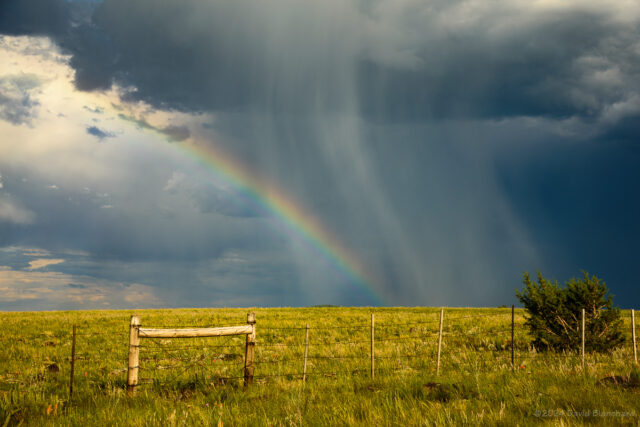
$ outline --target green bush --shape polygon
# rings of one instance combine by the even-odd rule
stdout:
[[[622,325],[619,308],[613,307],[612,298],[604,282],[595,276],[591,276],[585,271],[581,279],[572,278],[561,288],[556,281],[552,282],[544,278],[538,271],[538,283],[533,282],[526,271],[523,275],[524,290],[515,293],[527,311],[526,324],[534,338],[533,345],[539,350],[578,350],[581,346],[582,309],[585,308],[585,350],[602,352],[614,349],[625,341],[621,331]]]

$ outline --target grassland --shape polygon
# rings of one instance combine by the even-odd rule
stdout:
[[[537,423],[554,425],[609,424],[640,425],[640,390],[633,383],[633,354],[630,342],[608,354],[587,354],[585,370],[578,354],[540,354],[530,347],[521,310],[516,311],[515,370],[511,370],[511,309],[446,309],[440,375],[436,375],[439,308],[325,308],[221,309],[0,313],[0,422],[4,425],[417,425],[450,425],[469,424],[526,425]],[[248,310],[256,312],[257,320],[255,383],[245,390],[242,385],[244,337],[177,339],[143,339],[140,350],[141,384],[134,399],[125,393],[129,317],[138,313],[144,326],[173,327],[233,325],[244,324]],[[76,370],[73,399],[68,396],[72,327],[78,325]],[[375,333],[376,377],[370,378],[370,312],[375,313]],[[309,327],[308,381],[301,381],[306,323]],[[626,332],[630,330],[629,312],[624,312]]]

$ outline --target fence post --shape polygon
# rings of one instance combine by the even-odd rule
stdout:
[[[304,356],[303,373],[303,377],[302,379],[304,383],[306,380],[307,358],[308,354],[309,332],[309,327],[308,322],[306,325],[305,342]]]
[[[74,323],[73,327],[72,342],[71,358],[70,365],[71,363],[70,370],[70,375],[69,396],[69,400],[71,400],[73,393],[74,372],[75,364],[75,360],[76,338],[76,329],[77,327]]]
[[[512,370],[515,370],[515,360],[514,340],[515,320],[515,315],[514,311],[515,311],[514,305],[512,305],[511,316],[511,362]]]
[[[374,379],[375,375],[375,365],[374,348],[375,324],[374,317],[374,313],[371,313],[371,379]]]
[[[139,353],[140,335],[139,337],[140,320],[138,316],[131,316],[130,324],[129,354],[127,380],[127,390],[130,396],[135,395],[136,389],[138,382],[139,360]]]
[[[582,367],[584,370],[585,364],[585,310],[583,307],[582,312],[582,340],[581,345],[582,363]]]
[[[247,324],[252,325],[252,332],[246,335],[246,341],[245,361],[244,376],[244,385],[245,387],[249,385],[253,382],[254,370],[254,359],[256,336],[255,330],[256,330],[255,323],[256,325],[256,320],[255,313],[251,312],[247,314]]]
[[[634,359],[634,363],[638,365],[637,352],[636,336],[635,323],[635,314],[634,309],[631,310],[632,336],[633,347]]]
[[[443,319],[444,313],[444,309],[442,308],[440,313],[439,334],[438,342],[437,357],[437,362],[436,375],[439,375],[440,365],[441,349],[442,341]]]

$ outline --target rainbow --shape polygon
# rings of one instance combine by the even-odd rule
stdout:
[[[355,254],[351,251],[314,216],[285,192],[272,180],[254,170],[248,168],[226,152],[209,141],[200,140],[193,136],[186,140],[171,142],[171,146],[192,158],[237,189],[275,219],[286,229],[303,239],[317,253],[335,269],[340,272],[374,305],[383,305],[382,299],[377,293],[372,285],[376,280],[368,275],[362,263]],[[134,123],[140,128],[149,130],[171,141],[171,137],[161,129],[141,120],[119,113],[119,118]]]

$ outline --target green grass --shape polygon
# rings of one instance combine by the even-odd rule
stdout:
[[[0,313],[0,425],[218,425],[397,425],[424,425],[495,424],[510,425],[639,424],[640,402],[630,342],[608,354],[588,354],[584,371],[578,354],[537,353],[530,347],[521,310],[516,310],[516,370],[511,371],[511,309],[447,309],[445,315],[440,374],[436,375],[439,308],[373,308],[314,307],[310,308],[137,310],[144,327],[173,327],[239,325],[245,323],[247,310],[257,313],[255,383],[246,389],[242,386],[244,337],[180,339],[142,339],[140,351],[140,384],[136,397],[127,397],[125,389],[130,311],[113,311]],[[78,325],[76,369],[73,400],[68,397],[72,324]],[[370,312],[375,313],[376,378],[370,379]],[[306,383],[301,382],[305,329],[308,322],[310,344]],[[614,375],[633,379],[627,385],[601,379]],[[630,329],[629,313],[623,312],[626,330]]]

